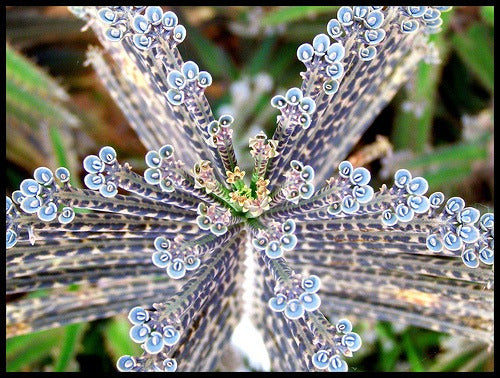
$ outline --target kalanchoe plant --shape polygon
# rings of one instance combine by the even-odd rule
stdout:
[[[427,181],[403,169],[396,172],[393,185],[374,191],[369,170],[342,161],[380,111],[429,53],[428,34],[439,31],[441,13],[450,7],[341,7],[324,32],[298,48],[296,57],[305,64],[302,86],[272,98],[271,105],[279,110],[276,130],[271,139],[262,132],[250,139],[250,152],[256,164],[248,176],[238,165],[232,138],[233,116],[224,115],[215,120],[203,90],[212,83],[212,77],[191,61],[184,62],[176,46],[187,36],[176,15],[159,7],[70,7],[74,14],[88,22],[105,49],[90,48],[88,59],[149,151],[144,158],[148,168],[140,176],[127,164],[121,164],[114,149],[108,146],[83,160],[86,190],[69,185],[70,172],[63,166],[54,172],[42,166],[35,171],[33,179],[26,179],[6,202],[7,293],[60,288],[73,283],[98,285],[86,291],[55,293],[44,299],[19,299],[7,304],[7,336],[124,313],[131,322],[130,337],[145,350],[141,356],[121,356],[116,365],[122,371],[212,370],[217,367],[224,345],[244,311],[241,295],[245,253],[252,255],[257,267],[254,279],[256,300],[251,317],[263,334],[273,370],[300,371],[347,371],[347,359],[363,346],[360,338],[343,314],[424,327],[491,343],[493,332],[493,213],[481,214],[458,197],[447,199],[439,192],[429,194]]]

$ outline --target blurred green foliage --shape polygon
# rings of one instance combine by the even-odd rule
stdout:
[[[431,65],[421,62],[413,79],[396,99],[397,109],[394,119],[391,140],[395,151],[407,151],[407,155],[400,155],[389,163],[388,176],[398,169],[405,167],[420,175],[426,177],[432,190],[440,190],[449,195],[460,195],[476,203],[481,202],[480,198],[471,198],[470,193],[460,193],[460,188],[466,180],[473,178],[477,182],[482,181],[492,192],[493,184],[488,176],[492,177],[493,105],[494,88],[493,84],[494,72],[492,7],[463,7],[467,9],[458,8],[447,14],[443,24],[443,32],[432,36],[432,40],[440,52],[441,64]],[[488,197],[482,202],[491,201],[493,197]]]
[[[481,84],[493,94],[494,90],[494,67],[493,44],[493,31],[491,26],[477,23],[472,25],[463,33],[458,33],[452,36],[452,43],[456,52],[464,63],[477,77],[481,82]]]
[[[57,164],[72,167],[76,166],[70,159],[76,157],[68,151],[71,145],[71,133],[70,128],[78,127],[79,121],[66,107],[65,103],[70,100],[68,94],[45,72],[18,53],[10,46],[6,44],[6,112],[7,140],[7,158],[22,166],[29,168],[35,164],[40,164],[53,166]]]
[[[334,14],[338,7],[339,6],[295,6],[291,7],[285,7],[270,12],[265,15],[262,20],[262,24],[266,26],[271,25],[287,24],[298,20],[303,20],[308,17],[323,13]]]

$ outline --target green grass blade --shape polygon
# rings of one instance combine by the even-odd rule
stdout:
[[[438,88],[442,71],[442,64],[429,64],[422,61],[419,64],[414,77],[414,85],[411,89],[407,91],[404,102],[418,108],[409,111],[401,105],[395,117],[394,126],[392,136],[392,142],[395,150],[408,149],[417,152],[423,152],[431,143],[432,129],[436,105],[436,100]],[[443,21],[442,32],[432,35],[430,39],[439,51],[441,60],[444,62],[449,51],[449,47],[446,41],[445,33],[448,28],[450,17],[450,13],[443,13]]]
[[[67,126],[76,126],[81,122],[66,108],[69,97],[64,90],[48,75],[44,71],[7,45],[6,50],[6,120],[8,127],[8,139],[7,156],[14,161],[18,161],[29,170],[33,170],[33,165],[46,165],[53,169],[59,166],[64,166],[72,170],[76,167],[76,153],[72,151],[71,138],[67,130]],[[26,160],[26,153],[22,150],[32,150],[36,149],[39,159],[32,161]],[[70,181],[72,185],[80,187],[77,175],[72,175]]]
[[[25,89],[10,78],[6,76],[6,91],[7,101],[15,106],[17,106],[20,111],[31,113],[32,116],[45,120],[49,120],[56,123],[67,123],[73,125],[77,124],[77,119],[70,113],[59,105],[53,102],[49,99],[44,98]]]
[[[432,152],[420,154],[405,162],[405,166],[409,169],[414,168],[420,168],[433,165],[446,166],[454,164],[469,164],[473,161],[486,159],[488,155],[486,148],[486,142],[482,141],[473,141],[475,142],[461,143],[443,147],[436,148]],[[459,156],[460,160],[457,160],[457,156]]]
[[[55,127],[50,127],[49,133],[53,151],[58,165],[64,167],[71,167],[71,164],[68,159],[69,154],[65,145],[59,129]],[[76,175],[70,175],[70,181],[71,185],[75,187],[81,187],[80,181]]]
[[[304,23],[295,23],[286,32],[286,36],[288,41],[295,43],[295,49],[299,45],[305,42],[311,43],[314,37],[318,34],[326,32],[325,23],[324,21],[316,21],[318,22]]]
[[[198,63],[201,70],[206,70],[213,76],[216,78],[224,78],[234,80],[237,75],[237,70],[228,54],[221,48],[206,38],[196,29],[186,25],[187,32],[189,36],[188,42],[193,48],[199,59]]]
[[[434,172],[424,172],[423,175],[429,183],[429,187],[434,188],[440,188],[451,185],[451,184],[463,182],[467,177],[470,177],[472,168],[469,166],[456,166],[458,167],[443,168],[438,171]]]
[[[494,6],[482,6],[480,10],[480,11],[482,18],[488,25],[493,26],[494,26]]]
[[[337,6],[289,6],[274,11],[267,14],[263,17],[261,21],[262,25],[267,26],[290,23],[290,22],[304,19],[309,17],[313,14],[318,14],[329,13],[333,16],[335,15],[335,11],[340,7]]]
[[[488,26],[481,24],[474,24],[465,32],[461,34],[455,34],[452,38],[452,43],[457,53],[466,66],[474,73],[483,86],[493,94],[494,92],[494,57],[493,53],[494,49],[493,31]]]
[[[407,330],[402,336],[403,347],[407,356],[411,369],[411,371],[416,372],[421,372],[425,370],[418,352],[413,342],[409,332]]]
[[[426,178],[430,187],[434,190],[438,190],[438,188],[449,187],[449,185],[461,182],[472,174],[474,165],[479,162],[483,162],[489,157],[488,148],[488,141],[492,136],[485,134],[477,140],[467,142],[463,142],[436,148],[432,151],[413,155],[407,159],[403,159],[397,162],[397,167],[404,167]],[[393,169],[397,169],[395,165]]]
[[[34,93],[51,98],[56,98],[60,100],[68,100],[69,98],[63,89],[49,76],[38,67],[29,61],[10,47],[9,45],[6,45],[6,77],[22,85],[27,90]]]
[[[378,322],[375,326],[375,331],[378,336],[378,339],[381,344],[381,347],[379,351],[380,355],[380,358],[378,362],[378,370],[383,371],[393,371],[398,360],[402,352],[402,348],[398,345],[398,341],[396,335],[393,330],[392,324],[384,322]]]
[[[63,334],[62,329],[57,329],[53,330],[49,330],[26,335],[16,337],[6,340],[6,371],[11,372],[18,371],[40,361],[45,358],[50,357],[50,354],[53,347],[58,344]]]
[[[54,127],[51,127],[49,131],[51,141],[54,148],[54,150],[58,164],[61,166],[67,167],[68,166],[68,162],[66,156],[67,156],[64,147],[63,143],[62,138],[58,129]],[[72,181],[71,184],[75,184]]]
[[[297,47],[295,43],[288,43],[279,48],[279,50],[274,54],[274,58],[270,65],[269,64],[268,72],[273,78],[277,83],[285,81],[288,77],[289,72],[287,70],[295,61]]]
[[[127,320],[118,317],[112,319],[107,323],[103,332],[104,334],[107,351],[115,361],[120,357],[124,355],[130,355],[134,356],[142,353],[140,346],[132,341],[129,336],[129,331],[131,326]]]
[[[72,359],[74,359],[77,346],[78,345],[83,334],[83,331],[85,327],[85,323],[79,323],[75,324],[72,324],[65,327],[65,334],[60,353],[55,364],[54,371],[59,372],[66,371]]]
[[[262,43],[248,63],[244,69],[250,76],[252,76],[265,69],[265,65],[271,60],[269,59],[276,42],[276,36],[268,36]]]
[[[436,361],[433,365],[429,367],[428,371],[451,372],[466,371],[470,371],[472,369],[467,369],[467,365],[470,365],[470,361],[475,359],[476,356],[481,355],[481,352],[484,351],[484,346],[480,344],[472,344],[470,345],[464,345],[463,348],[459,348],[456,350],[451,351]],[[481,361],[477,361],[478,365]],[[488,356],[486,354],[485,358]]]

